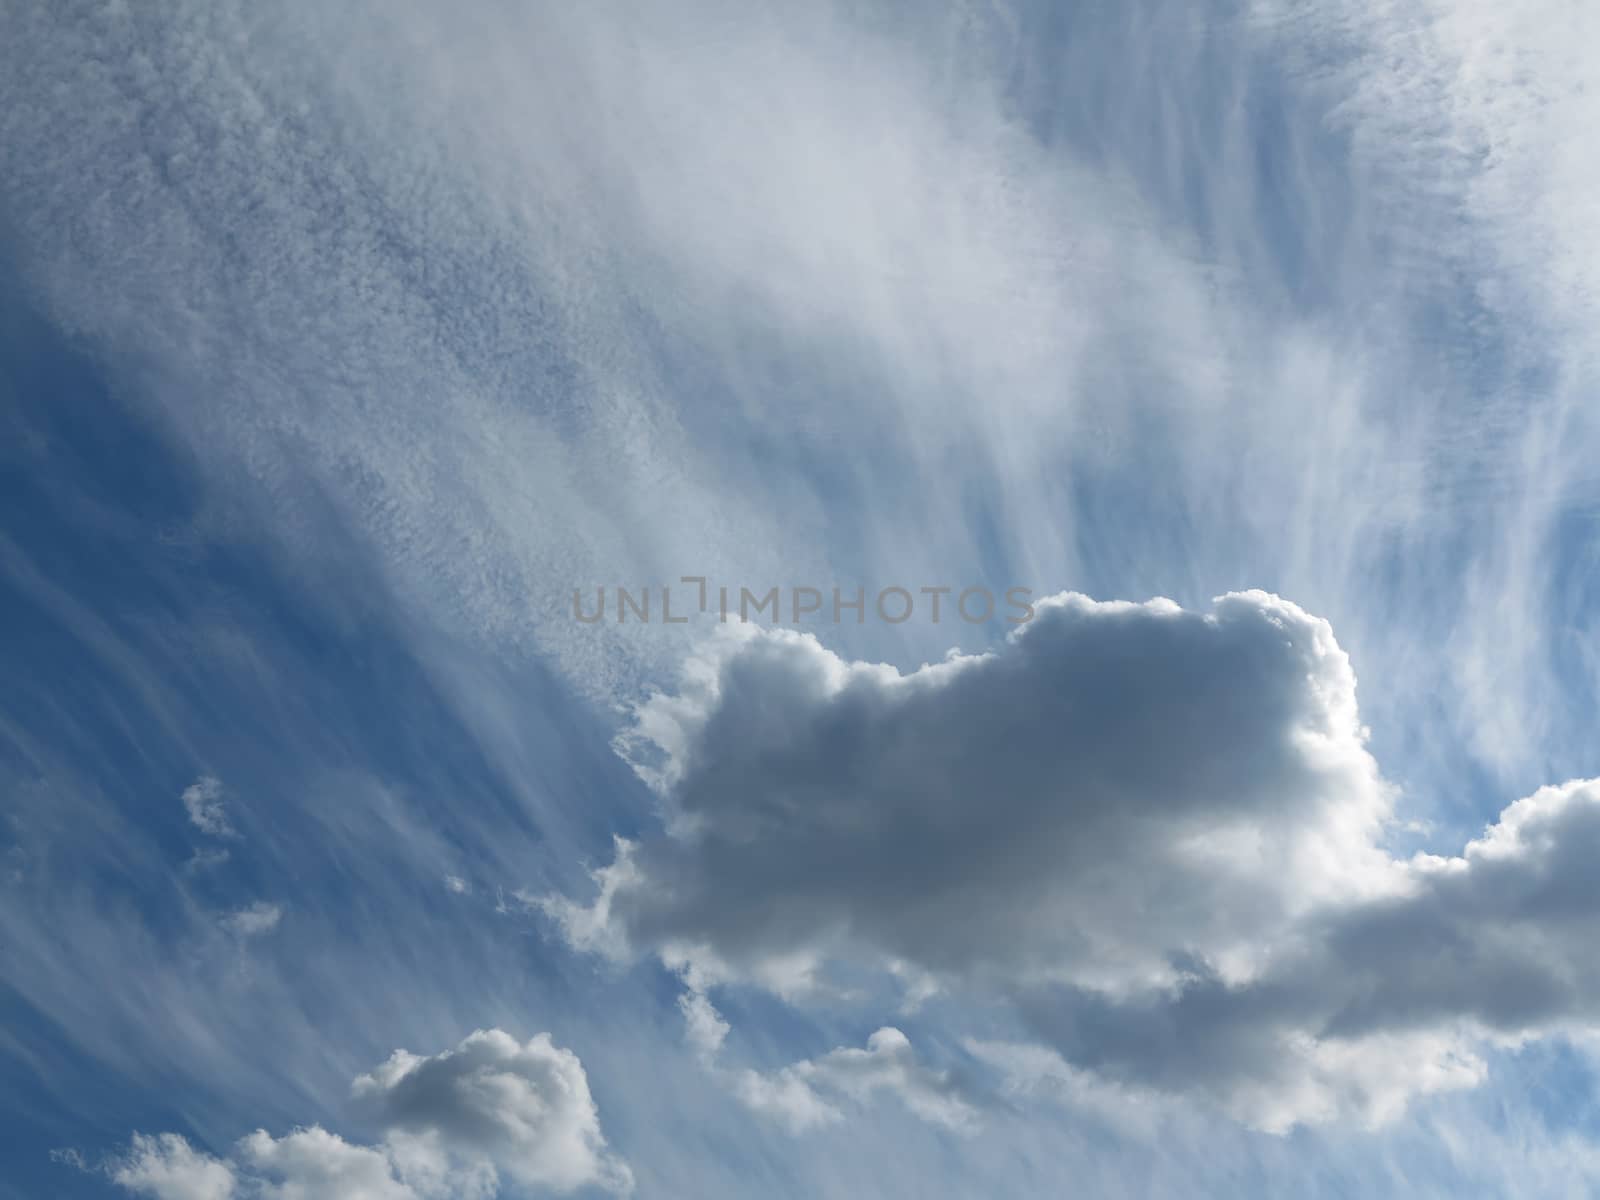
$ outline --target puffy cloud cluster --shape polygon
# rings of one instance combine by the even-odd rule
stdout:
[[[126,1158],[111,1166],[110,1175],[115,1182],[131,1190],[163,1200],[228,1200],[236,1194],[236,1178],[232,1166],[192,1148],[182,1136],[170,1133],[151,1136],[135,1133]]]
[[[442,1181],[436,1171],[417,1179],[388,1147],[371,1147],[351,1143],[319,1127],[295,1130],[277,1139],[260,1129],[240,1141],[236,1155],[249,1173],[260,1177],[254,1181],[258,1193],[269,1200],[415,1200],[431,1196],[449,1196],[454,1200],[493,1195],[493,1186],[485,1187],[482,1171],[468,1173],[465,1187],[450,1179],[447,1190],[433,1185]]]
[[[609,1151],[580,1060],[542,1034],[522,1043],[500,1030],[476,1031],[454,1049],[427,1058],[399,1050],[384,1064],[355,1081],[353,1091],[386,1131],[382,1143],[370,1146],[352,1143],[319,1127],[301,1128],[277,1139],[261,1129],[240,1140],[231,1158],[221,1159],[196,1150],[179,1134],[134,1135],[128,1153],[107,1168],[112,1179],[130,1190],[161,1200],[228,1200],[253,1196],[265,1200],[489,1200],[499,1193],[502,1175],[535,1194],[565,1194],[587,1187],[623,1194],[633,1190],[630,1168]]]
[[[648,699],[621,747],[662,796],[667,826],[660,835],[620,846],[591,903],[546,902],[573,943],[623,958],[651,952],[701,983],[755,981],[802,998],[835,964],[874,965],[1013,1010],[1060,1061],[1116,1085],[1207,1097],[1261,1128],[1345,1117],[1385,1120],[1416,1093],[1472,1085],[1484,1075],[1474,1044],[1591,1021],[1600,1002],[1600,975],[1584,948],[1600,927],[1600,905],[1587,867],[1600,849],[1600,787],[1578,782],[1518,802],[1459,858],[1396,859],[1381,848],[1394,797],[1365,746],[1351,667],[1327,624],[1279,598],[1256,592],[1220,597],[1207,612],[1056,596],[999,651],[901,672],[842,660],[805,635],[761,632],[723,641],[689,666],[681,692]]]
[[[947,1072],[934,1070],[920,1062],[906,1034],[892,1027],[880,1028],[869,1037],[865,1048],[839,1047],[816,1059],[802,1060],[770,1073],[751,1069],[727,1070],[716,1061],[730,1028],[702,990],[692,987],[679,998],[687,1040],[708,1070],[723,1077],[732,1093],[750,1109],[771,1118],[798,1134],[840,1121],[844,1115],[836,1100],[844,1097],[863,1103],[882,1091],[892,1093],[920,1118],[957,1131],[971,1130],[977,1121],[977,1109]]]
[[[621,1193],[632,1188],[628,1168],[608,1152],[582,1064],[574,1053],[554,1045],[546,1033],[521,1044],[501,1030],[476,1031],[454,1050],[423,1058],[400,1050],[379,1068],[355,1080],[354,1095],[377,1108],[386,1129],[458,1152],[483,1156],[524,1186],[564,1192],[593,1183]]]
[[[238,1142],[233,1159],[220,1159],[193,1148],[182,1136],[169,1133],[153,1137],[135,1134],[127,1155],[110,1169],[111,1178],[123,1187],[158,1200],[233,1200],[249,1196],[258,1200],[429,1200],[434,1197],[468,1200],[494,1195],[493,1179],[480,1170],[450,1179],[424,1169],[421,1180],[413,1180],[389,1147],[353,1144],[319,1127],[310,1127],[276,1139],[260,1129]]]
[[[1020,1002],[1031,1023],[1071,1060],[1112,1078],[1179,1091],[1202,1089],[1220,1096],[1242,1117],[1267,1127],[1349,1113],[1377,1122],[1397,1113],[1410,1093],[1476,1083],[1485,1071],[1471,1049],[1482,1038],[1511,1041],[1543,1033],[1593,1027],[1600,1019],[1600,970],[1590,949],[1600,931],[1600,904],[1591,867],[1600,853],[1600,782],[1588,781],[1547,788],[1506,808],[1499,821],[1457,857],[1420,856],[1406,864],[1407,888],[1398,895],[1320,913],[1303,923],[1293,940],[1278,948],[1270,968],[1249,981],[1230,983],[1197,964],[1178,986],[1135,1000],[1114,1000],[1085,989],[1043,988],[1025,992]]]

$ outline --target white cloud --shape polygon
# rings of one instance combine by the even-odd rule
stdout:
[[[53,1161],[80,1171],[87,1171],[89,1168],[86,1160],[80,1151],[71,1147],[52,1148],[48,1157]]]
[[[169,1133],[153,1136],[135,1133],[126,1157],[108,1166],[111,1178],[123,1187],[156,1200],[228,1200],[235,1195],[236,1179],[232,1165],[192,1148],[184,1137]]]
[[[730,1028],[704,992],[690,987],[679,996],[678,1004],[685,1023],[685,1040],[705,1065],[713,1064],[729,1032]]]
[[[240,1141],[237,1151],[241,1163],[261,1177],[260,1195],[266,1200],[420,1200],[417,1192],[396,1177],[390,1156],[384,1149],[354,1145],[318,1127],[296,1130],[277,1140],[260,1129]]]
[[[273,533],[311,560],[334,555],[318,495],[375,554],[382,582],[434,627],[479,636],[497,654],[534,647],[554,657],[575,687],[615,694],[683,648],[676,629],[572,622],[569,589],[701,573],[739,583],[873,571],[915,586],[977,559],[998,526],[1026,583],[1081,577],[1074,481],[1112,458],[1137,457],[1144,428],[1174,425],[1190,494],[1214,498],[1213,452],[1234,485],[1242,445],[1256,460],[1288,453],[1287,485],[1304,512],[1355,475],[1364,511],[1405,490],[1412,473],[1364,420],[1344,349],[1267,305],[1196,254],[1195,239],[1121,179],[1040,140],[1009,94],[1018,77],[1036,75],[1010,15],[957,6],[894,38],[852,7],[710,4],[665,21],[608,2],[536,14],[501,10],[484,28],[408,4],[395,40],[364,37],[378,11],[297,4],[279,30],[221,8],[201,25],[182,12],[149,19],[148,70],[127,78],[108,69],[131,31],[123,20],[30,13],[7,63],[17,104],[0,106],[18,160],[8,195],[54,309],[109,350],[155,360],[184,383],[148,397],[218,480],[268,508]],[[1335,443],[1262,423],[1263,400],[1291,386],[1342,435]],[[363,142],[359,173],[339,140],[297,114],[310,101]],[[396,240],[440,256],[438,286],[420,288]],[[841,494],[875,514],[838,545]],[[742,452],[754,443],[792,446],[755,467]],[[979,494],[998,511],[979,521],[966,499]],[[224,49],[248,35],[248,58]],[[1273,542],[1273,563],[1299,551]]]
[[[459,876],[447,873],[444,877],[444,885],[449,892],[459,895],[464,894],[469,890],[467,882]]]
[[[707,1071],[719,1078],[745,1106],[777,1121],[796,1134],[842,1121],[844,1115],[833,1098],[847,1097],[859,1103],[869,1102],[881,1091],[897,1096],[914,1114],[933,1124],[965,1132],[975,1128],[978,1112],[945,1072],[934,1070],[919,1062],[908,1038],[896,1028],[882,1027],[869,1036],[865,1049],[839,1047],[815,1059],[798,1061],[774,1071],[724,1068],[718,1059],[730,1028],[704,992],[691,983],[678,1000],[685,1023],[685,1039]]]
[[[733,1073],[728,1083],[731,1091],[748,1108],[777,1122],[794,1134],[800,1134],[841,1121],[844,1115],[837,1107],[820,1096],[803,1071],[791,1065],[769,1073],[747,1068]]]
[[[977,1111],[951,1082],[947,1074],[930,1069],[918,1061],[909,1039],[898,1029],[884,1026],[870,1035],[865,1048],[840,1047],[802,1066],[802,1074],[811,1081],[863,1101],[883,1090],[897,1096],[911,1111],[928,1122],[958,1130],[972,1130],[977,1120]]]
[[[278,926],[283,914],[282,906],[260,900],[246,907],[230,913],[223,917],[221,923],[226,930],[242,938],[256,936],[270,932]]]
[[[378,1145],[355,1144],[318,1126],[296,1129],[279,1138],[259,1129],[240,1140],[230,1161],[194,1150],[180,1134],[134,1135],[129,1152],[106,1167],[115,1183],[159,1200],[228,1200],[236,1195],[272,1200],[489,1200],[500,1193],[502,1174],[520,1189],[558,1195],[592,1187],[621,1195],[633,1189],[632,1171],[607,1146],[582,1065],[574,1053],[556,1046],[543,1033],[522,1044],[500,1030],[481,1030],[453,1049],[427,1058],[399,1050],[377,1069],[354,1080],[353,1093],[386,1132]]]
[[[203,776],[182,792],[182,800],[191,823],[202,832],[213,837],[232,838],[238,836],[228,817],[223,797],[224,791],[221,782],[213,776]]]
[[[437,1142],[455,1153],[479,1155],[525,1186],[568,1191],[587,1185],[618,1192],[631,1191],[633,1177],[625,1164],[608,1150],[581,1062],[571,1051],[554,1046],[546,1033],[520,1043],[501,1030],[479,1030],[451,1050],[426,1058],[398,1050],[386,1063],[356,1080],[352,1090],[390,1131]]]
[[[1487,344],[1504,363],[1479,369],[1467,382],[1474,394],[1452,398],[1436,426],[1442,479],[1463,467],[1470,473],[1450,494],[1449,515],[1473,522],[1465,558],[1448,575],[1463,602],[1438,667],[1448,679],[1462,739],[1494,768],[1524,777],[1581,730],[1599,677],[1591,672],[1583,704],[1573,704],[1550,664],[1571,655],[1568,624],[1592,632],[1592,597],[1552,589],[1573,515],[1593,510],[1597,486],[1591,466],[1600,432],[1592,397],[1600,355],[1600,214],[1593,203],[1600,167],[1582,148],[1600,113],[1586,49],[1600,36],[1600,12],[1593,5],[1549,0],[1504,5],[1490,0],[1429,0],[1407,5],[1381,0],[1254,0],[1272,51],[1302,70],[1318,112],[1352,139],[1353,166],[1369,174],[1367,204],[1384,212],[1384,233],[1405,248],[1407,277],[1428,301],[1475,327],[1461,337],[1477,353]]]

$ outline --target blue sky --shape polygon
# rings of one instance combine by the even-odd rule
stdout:
[[[1592,858],[1600,843],[1595,762],[1600,244],[1585,58],[1598,18],[1569,4],[1334,2],[673,5],[23,3],[0,41],[0,797],[0,1196],[415,1200],[502,1195],[1589,1195],[1596,1189]],[[684,575],[737,589],[1031,588],[1033,622],[811,620],[802,629],[573,620],[572,590],[687,588]]]

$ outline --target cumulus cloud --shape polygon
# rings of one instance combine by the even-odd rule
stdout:
[[[663,796],[665,831],[619,849],[592,903],[546,902],[572,942],[621,958],[650,952],[696,981],[752,980],[802,998],[834,964],[882,965],[1009,1008],[1062,1060],[1116,1086],[1205,1097],[1252,1125],[1279,1131],[1299,1121],[1392,1118],[1413,1094],[1475,1085],[1486,1070],[1473,1046],[1594,1019],[1600,976],[1583,948],[1600,918],[1586,866],[1600,850],[1600,785],[1576,782],[1517,802],[1459,857],[1394,858],[1382,848],[1394,797],[1366,748],[1351,667],[1327,623],[1276,597],[1257,592],[1222,596],[1205,612],[1059,596],[995,654],[951,659],[910,673],[840,659],[807,636],[758,632],[720,643],[692,665],[681,693],[649,698],[620,746]],[[748,1092],[753,1104],[817,1113],[800,1084],[886,1078],[907,1051],[888,1030],[864,1051],[840,1052]],[[727,1032],[707,1002],[685,1000],[691,1043],[712,1056]]]
[[[216,777],[204,776],[184,790],[181,798],[191,823],[203,833],[213,837],[230,838],[238,836],[229,819],[223,797],[224,793],[222,784]]]
[[[474,1032],[454,1049],[427,1058],[399,1050],[375,1070],[354,1080],[353,1093],[386,1132],[378,1145],[358,1145],[318,1126],[296,1129],[279,1138],[259,1129],[240,1140],[229,1160],[194,1149],[180,1134],[134,1135],[129,1152],[106,1166],[111,1179],[128,1189],[161,1200],[227,1200],[237,1194],[272,1200],[487,1200],[499,1194],[503,1174],[520,1188],[547,1195],[593,1187],[620,1194],[633,1190],[632,1172],[607,1146],[580,1059],[541,1034],[524,1043],[497,1029]]]
[[[1317,914],[1279,951],[1270,970],[1247,982],[1230,984],[1198,964],[1179,986],[1136,1001],[1113,1001],[1083,989],[1045,988],[1022,993],[1021,1004],[1031,1023],[1072,1060],[1120,1081],[1181,1091],[1208,1090],[1251,1123],[1278,1129],[1296,1120],[1352,1115],[1376,1124],[1399,1113],[1409,1095],[1478,1083],[1486,1070],[1472,1048],[1485,1038],[1509,1042],[1544,1033],[1592,1028],[1600,1016],[1600,972],[1587,948],[1600,921],[1590,865],[1600,850],[1600,782],[1583,781],[1547,788],[1508,807],[1497,823],[1456,857],[1420,856],[1406,864],[1407,888],[1395,896]]]
[[[577,1056],[542,1033],[522,1044],[500,1029],[474,1032],[454,1049],[427,1058],[398,1050],[383,1065],[354,1081],[354,1095],[375,1109],[387,1129],[484,1157],[525,1186],[567,1191],[593,1184],[621,1193],[632,1189],[629,1168],[608,1151],[584,1070]]]
[[[386,1149],[355,1145],[318,1127],[296,1130],[277,1140],[260,1129],[239,1142],[238,1158],[261,1177],[260,1194],[273,1200],[416,1200],[421,1194],[396,1176],[395,1167]]]
[[[399,1177],[389,1148],[355,1145],[314,1125],[275,1139],[260,1129],[239,1141],[234,1160],[222,1160],[194,1148],[180,1135],[168,1133],[153,1137],[135,1134],[128,1155],[108,1169],[113,1181],[134,1192],[161,1200],[227,1200],[238,1195],[264,1200],[429,1200],[449,1196],[456,1200],[475,1195],[493,1195],[493,1190],[473,1192],[454,1187],[447,1192],[431,1186],[419,1189]]]
[[[707,977],[802,978],[826,959],[863,951],[933,975],[1066,980],[1114,989],[1170,983],[1181,976],[1183,954],[1218,963],[1231,977],[1248,977],[1300,916],[1336,898],[1381,895],[1399,881],[1373,842],[1390,813],[1390,794],[1363,742],[1350,666],[1327,625],[1284,601],[1258,593],[1223,597],[1205,614],[1168,604],[1097,603],[1072,594],[1041,604],[1037,618],[997,654],[953,658],[903,676],[890,667],[844,662],[809,637],[777,632],[721,644],[694,666],[686,692],[647,701],[625,748],[664,794],[669,834],[623,848],[592,905],[550,904],[574,941],[617,952],[648,949],[697,964]]]
[[[153,1197],[157,1200],[227,1200],[235,1194],[236,1180],[232,1165],[194,1149],[182,1136],[169,1133],[152,1136],[135,1133],[129,1150],[123,1159],[108,1166],[109,1174],[115,1182],[136,1193]]]

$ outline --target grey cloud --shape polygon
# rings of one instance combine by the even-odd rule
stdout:
[[[1174,988],[1130,1003],[1075,989],[1032,989],[1019,994],[1020,1007],[1036,1030],[1073,1062],[1120,1081],[1173,1091],[1206,1091],[1256,1123],[1281,1126],[1301,1114],[1262,1097],[1263,1080],[1287,1086],[1319,1074],[1318,1060],[1350,1068],[1365,1059],[1370,1070],[1333,1072],[1314,1087],[1316,1108],[1376,1120],[1392,1113],[1407,1092],[1476,1081],[1484,1072],[1471,1047],[1484,1038],[1507,1040],[1592,1027],[1600,1013],[1600,972],[1590,948],[1600,927],[1600,904],[1594,896],[1592,865],[1600,851],[1600,782],[1582,781],[1545,789],[1507,808],[1497,823],[1456,858],[1421,856],[1408,864],[1411,886],[1402,895],[1323,913],[1310,920],[1261,977],[1233,985],[1199,969]]]
[[[903,676],[889,668],[844,663],[810,638],[770,633],[720,647],[694,669],[691,690],[645,703],[627,751],[640,761],[650,748],[665,756],[649,773],[665,795],[671,833],[624,848],[593,906],[551,905],[576,940],[694,959],[710,976],[798,974],[831,956],[865,951],[938,974],[1067,979],[1118,988],[1175,980],[1174,955],[1198,955],[1248,974],[1262,942],[1280,937],[1297,915],[1336,896],[1375,894],[1395,884],[1386,859],[1371,847],[1389,813],[1389,793],[1364,747],[1349,665],[1326,624],[1275,598],[1258,593],[1221,598],[1210,613],[1188,613],[1165,601],[1135,606],[1059,596],[997,654],[953,659]]]
[[[632,1177],[626,1165],[609,1152],[581,1062],[573,1052],[554,1045],[546,1033],[521,1043],[502,1030],[479,1030],[452,1049],[426,1058],[398,1050],[382,1066],[355,1080],[354,1095],[373,1108],[386,1128],[415,1137],[436,1140],[456,1150],[482,1155],[524,1185],[565,1192],[591,1184],[617,1192],[631,1191]]]
[[[502,1172],[521,1189],[541,1194],[564,1194],[588,1187],[621,1194],[633,1190],[632,1171],[608,1149],[580,1059],[542,1033],[524,1043],[495,1028],[475,1032],[453,1049],[426,1058],[399,1049],[377,1069],[356,1079],[352,1090],[386,1132],[382,1142],[370,1146],[353,1143],[317,1126],[296,1129],[279,1138],[259,1129],[239,1141],[231,1158],[221,1159],[194,1148],[180,1134],[134,1135],[129,1150],[105,1168],[111,1179],[129,1190],[161,1200],[229,1200],[237,1194],[280,1200],[490,1200],[500,1193]]]
[[[1600,917],[1588,869],[1600,848],[1600,785],[1575,782],[1517,802],[1459,857],[1396,859],[1380,848],[1393,796],[1366,750],[1351,668],[1327,625],[1278,597],[1252,592],[1220,598],[1207,613],[1059,596],[996,654],[950,660],[912,673],[840,660],[808,637],[760,632],[718,645],[690,667],[682,693],[650,698],[621,746],[663,795],[666,831],[620,848],[593,903],[546,902],[573,942],[620,957],[652,952],[698,981],[753,979],[802,998],[834,962],[911,969],[954,991],[1008,1005],[1067,1063],[1115,1085],[1206,1098],[1249,1124],[1278,1131],[1303,1120],[1388,1120],[1416,1093],[1471,1086],[1485,1075],[1477,1045],[1589,1023],[1600,998],[1600,974],[1587,952]],[[697,1037],[720,1045],[723,1028],[685,1008]]]

